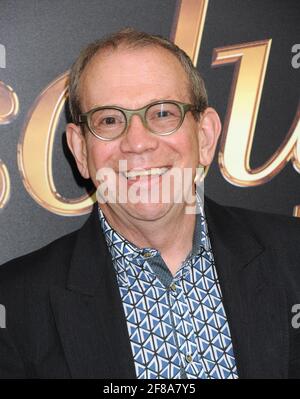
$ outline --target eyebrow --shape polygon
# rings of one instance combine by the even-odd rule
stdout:
[[[142,106],[137,108],[137,109],[145,107],[145,106],[154,102],[157,102],[167,100],[172,100],[176,101],[183,102],[183,100],[177,100],[172,97],[174,96],[165,96],[167,97],[160,98],[156,98],[150,99],[147,103]],[[110,106],[123,108],[126,109],[136,109],[134,108],[129,108],[122,106],[118,104],[114,104],[110,103],[111,104],[102,104],[104,105],[97,104],[93,105],[90,109],[96,108],[99,107],[110,107]]]

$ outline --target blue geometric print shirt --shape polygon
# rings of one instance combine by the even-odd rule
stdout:
[[[127,324],[137,379],[229,379],[238,378],[229,328],[223,304],[207,228],[206,220],[202,209],[196,216],[196,222],[193,240],[192,250],[173,277],[158,250],[151,248],[138,248],[110,227],[99,207],[100,221],[112,259],[115,270]]]

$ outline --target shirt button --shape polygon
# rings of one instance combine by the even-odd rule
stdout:
[[[146,252],[142,255],[147,258],[148,258],[152,256],[153,255],[149,252]]]
[[[193,360],[192,356],[189,354],[190,355],[186,355],[186,361],[189,363],[191,363]]]
[[[172,290],[172,291],[176,292],[176,287],[175,283],[172,283],[170,286],[170,287]]]

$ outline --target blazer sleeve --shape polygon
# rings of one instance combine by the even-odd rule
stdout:
[[[24,278],[24,274],[20,262],[14,262],[17,264],[11,263],[7,263],[10,267],[0,266],[0,304],[5,310],[5,321],[1,323],[0,328],[0,379],[12,379],[27,378],[27,374],[23,357],[23,353],[20,350],[19,344],[17,341],[17,336],[23,337],[25,330],[22,321],[25,306],[24,299],[24,286],[23,282]]]
[[[0,379],[26,379],[26,374],[24,364],[8,332],[7,328],[0,328]]]

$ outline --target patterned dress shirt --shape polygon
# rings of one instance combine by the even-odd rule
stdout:
[[[229,327],[222,301],[222,297],[209,238],[206,221],[202,207],[196,218],[192,249],[173,277],[159,252],[153,248],[139,248],[111,228],[99,207],[99,218],[113,262],[127,324],[137,379],[229,379],[238,378]]]

